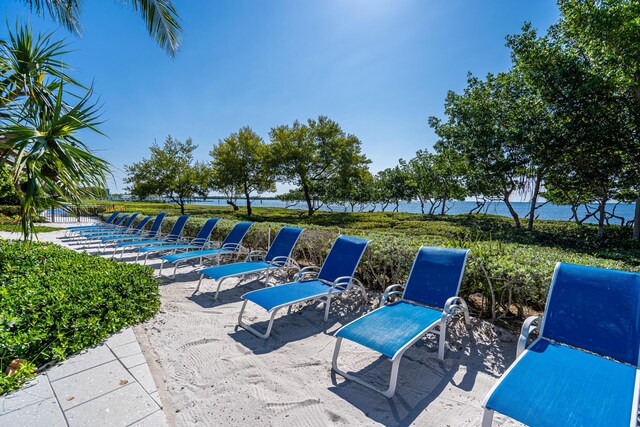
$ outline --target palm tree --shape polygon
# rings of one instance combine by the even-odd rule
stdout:
[[[10,33],[8,41],[0,40],[0,164],[6,163],[11,167],[13,183],[21,203],[22,232],[25,238],[32,238],[34,230],[33,221],[43,209],[71,203],[75,204],[105,188],[106,177],[109,173],[108,163],[92,154],[88,147],[75,136],[80,129],[87,129],[100,133],[96,128],[99,123],[98,107],[91,101],[92,91],[76,82],[63,71],[70,68],[60,58],[67,52],[65,43],[51,40],[51,33],[34,38],[30,27],[26,26]]]
[[[134,10],[140,14],[144,21],[150,36],[155,39],[159,46],[165,50],[169,56],[174,57],[180,45],[182,28],[179,22],[180,18],[171,0],[123,0],[124,3],[128,3]],[[61,23],[70,31],[80,34],[82,29],[79,21],[83,0],[21,0],[35,12],[39,15],[49,14],[55,20]]]

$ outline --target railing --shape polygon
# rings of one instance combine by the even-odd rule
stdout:
[[[80,206],[67,206],[48,209],[41,214],[47,221],[55,223],[76,222],[95,222],[98,218],[98,213],[104,211],[104,207],[92,205],[84,205]]]

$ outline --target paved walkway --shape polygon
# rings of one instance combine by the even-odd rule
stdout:
[[[53,427],[64,426],[154,426],[167,426],[166,421],[154,379],[132,328],[128,328],[112,336],[103,344],[73,357],[39,375],[22,389],[9,395],[0,397],[0,426],[24,427],[43,426]]]

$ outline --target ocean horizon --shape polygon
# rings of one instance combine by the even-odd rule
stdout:
[[[537,219],[548,220],[570,220],[572,215],[570,205],[556,205],[548,203],[536,210]],[[262,198],[253,200],[252,207],[273,207],[297,209],[306,209],[306,203],[297,203],[293,205],[288,205],[277,199]],[[615,203],[608,203],[607,209],[610,213],[615,207],[615,215],[624,218],[625,223],[634,219],[635,204]],[[472,201],[455,201],[447,204],[446,214],[451,215],[469,213],[477,204]],[[487,202],[480,213],[504,216],[511,218],[508,208],[504,202]],[[421,213],[420,203],[416,201],[408,202],[404,201],[399,204],[398,212],[409,213]],[[530,202],[512,202],[512,206],[522,219],[530,211]],[[196,200],[191,203],[197,204],[219,206],[227,206],[225,199],[215,198],[210,198],[203,200]],[[323,206],[320,211],[351,212],[351,207],[342,205]],[[586,209],[583,205],[579,207],[578,214],[581,219],[586,214]],[[610,224],[621,224],[622,220],[618,218],[610,218]],[[594,217],[590,217],[584,222],[589,223],[598,223]],[[390,212],[394,210],[395,204],[390,204],[385,211]],[[366,212],[371,210],[372,206],[368,205],[361,211]],[[238,206],[243,207],[243,201],[238,199]],[[595,210],[598,206],[590,204],[590,209]],[[380,205],[376,205],[376,212],[380,212]],[[357,205],[355,211],[360,211]]]

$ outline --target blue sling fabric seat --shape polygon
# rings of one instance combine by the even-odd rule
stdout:
[[[105,231],[110,231],[117,230],[122,228],[122,224],[129,218],[129,214],[124,214],[114,219],[112,223],[94,226],[87,226],[87,228],[81,228],[76,230],[68,229],[68,233],[72,234],[76,238],[80,238],[82,233],[87,233]]]
[[[117,249],[121,250],[120,256],[121,258],[127,249],[134,249],[146,246],[165,244],[169,244],[177,242],[180,238],[187,221],[190,215],[181,215],[176,221],[168,235],[162,238],[162,237],[159,233],[153,238],[145,238],[141,240],[121,242],[116,244],[113,256],[115,256]],[[136,256],[136,262],[138,258],[139,251]]]
[[[640,274],[564,263],[557,263],[543,318],[531,317],[524,322],[518,345],[518,358],[488,393],[484,403],[483,426],[491,426],[495,411],[532,426],[556,425],[571,426],[624,426],[637,425],[638,408],[640,328]],[[529,336],[536,329],[540,336],[526,349]]]
[[[76,232],[83,230],[88,230],[92,229],[101,228],[112,225],[121,212],[115,211],[101,224],[97,224],[81,226],[76,226],[68,227],[66,231],[66,235],[69,236],[69,233]]]
[[[112,229],[107,228],[90,231],[80,231],[80,237],[84,238],[88,240],[94,240],[104,236],[109,235],[121,234],[128,231],[132,226],[133,222],[135,221],[139,214],[140,213],[133,213],[120,223],[118,228]]]
[[[212,267],[201,270],[200,280],[197,287],[196,292],[199,291],[202,281],[205,276],[216,280],[218,283],[217,289],[214,296],[214,300],[217,300],[221,285],[225,279],[250,274],[260,274],[265,273],[265,283],[268,284],[270,273],[276,270],[289,269],[300,270],[298,263],[291,258],[291,253],[303,230],[300,228],[285,226],[278,233],[268,251],[256,251],[249,253],[244,262],[240,262],[224,265]]]
[[[113,234],[107,234],[97,237],[101,244],[108,239],[125,237],[138,236],[142,235],[144,228],[149,221],[154,217],[150,216],[147,216],[142,218],[138,224],[133,228],[129,229],[128,232],[124,232],[120,233],[115,232],[115,230]]]
[[[299,303],[314,300],[325,300],[325,310],[324,319],[327,320],[330,308],[331,300],[336,295],[350,291],[359,291],[365,296],[364,286],[353,276],[369,242],[365,239],[341,235],[335,241],[321,268],[315,267],[306,267],[299,272],[294,282],[250,292],[242,296],[244,302],[239,315],[238,321],[239,325],[258,337],[266,339],[270,335],[276,313],[281,309]],[[249,301],[263,308],[271,314],[265,334],[260,332],[242,320],[244,311]]]
[[[238,222],[232,229],[221,244],[219,248],[211,249],[203,249],[176,253],[160,257],[162,261],[159,272],[161,276],[165,261],[174,264],[173,279],[175,277],[178,266],[182,263],[198,258],[201,266],[204,258],[215,258],[215,263],[219,265],[222,256],[238,257],[243,250],[241,245],[242,241],[253,224],[252,222]]]
[[[176,252],[180,250],[184,251],[201,249],[205,247],[208,242],[212,232],[219,220],[219,218],[209,218],[201,228],[195,238],[188,243],[177,243],[161,245],[155,245],[143,247],[139,249],[139,252],[146,254],[144,264],[146,264],[149,255],[153,253],[171,251]]]
[[[446,336],[446,323],[449,318],[458,314],[464,314],[465,323],[469,321],[467,303],[458,294],[464,271],[469,250],[462,249],[429,247],[421,247],[417,254],[406,285],[393,285],[387,288],[381,300],[379,308],[344,326],[336,332],[336,343],[332,364],[333,370],[344,377],[381,393],[390,398],[395,392],[400,361],[406,350],[428,333],[439,334],[438,358],[443,359]],[[391,376],[388,389],[384,390],[379,389],[361,379],[340,370],[336,364],[343,338],[379,352],[392,360]],[[393,304],[385,305],[389,297],[402,294],[401,298]]]
[[[124,234],[104,237],[100,239],[103,245],[111,244],[115,244],[120,242],[146,239],[155,238],[160,232],[161,225],[166,215],[166,212],[159,213],[154,220],[149,231],[145,233],[141,229],[139,233],[133,234]],[[140,224],[136,227],[140,229]]]

